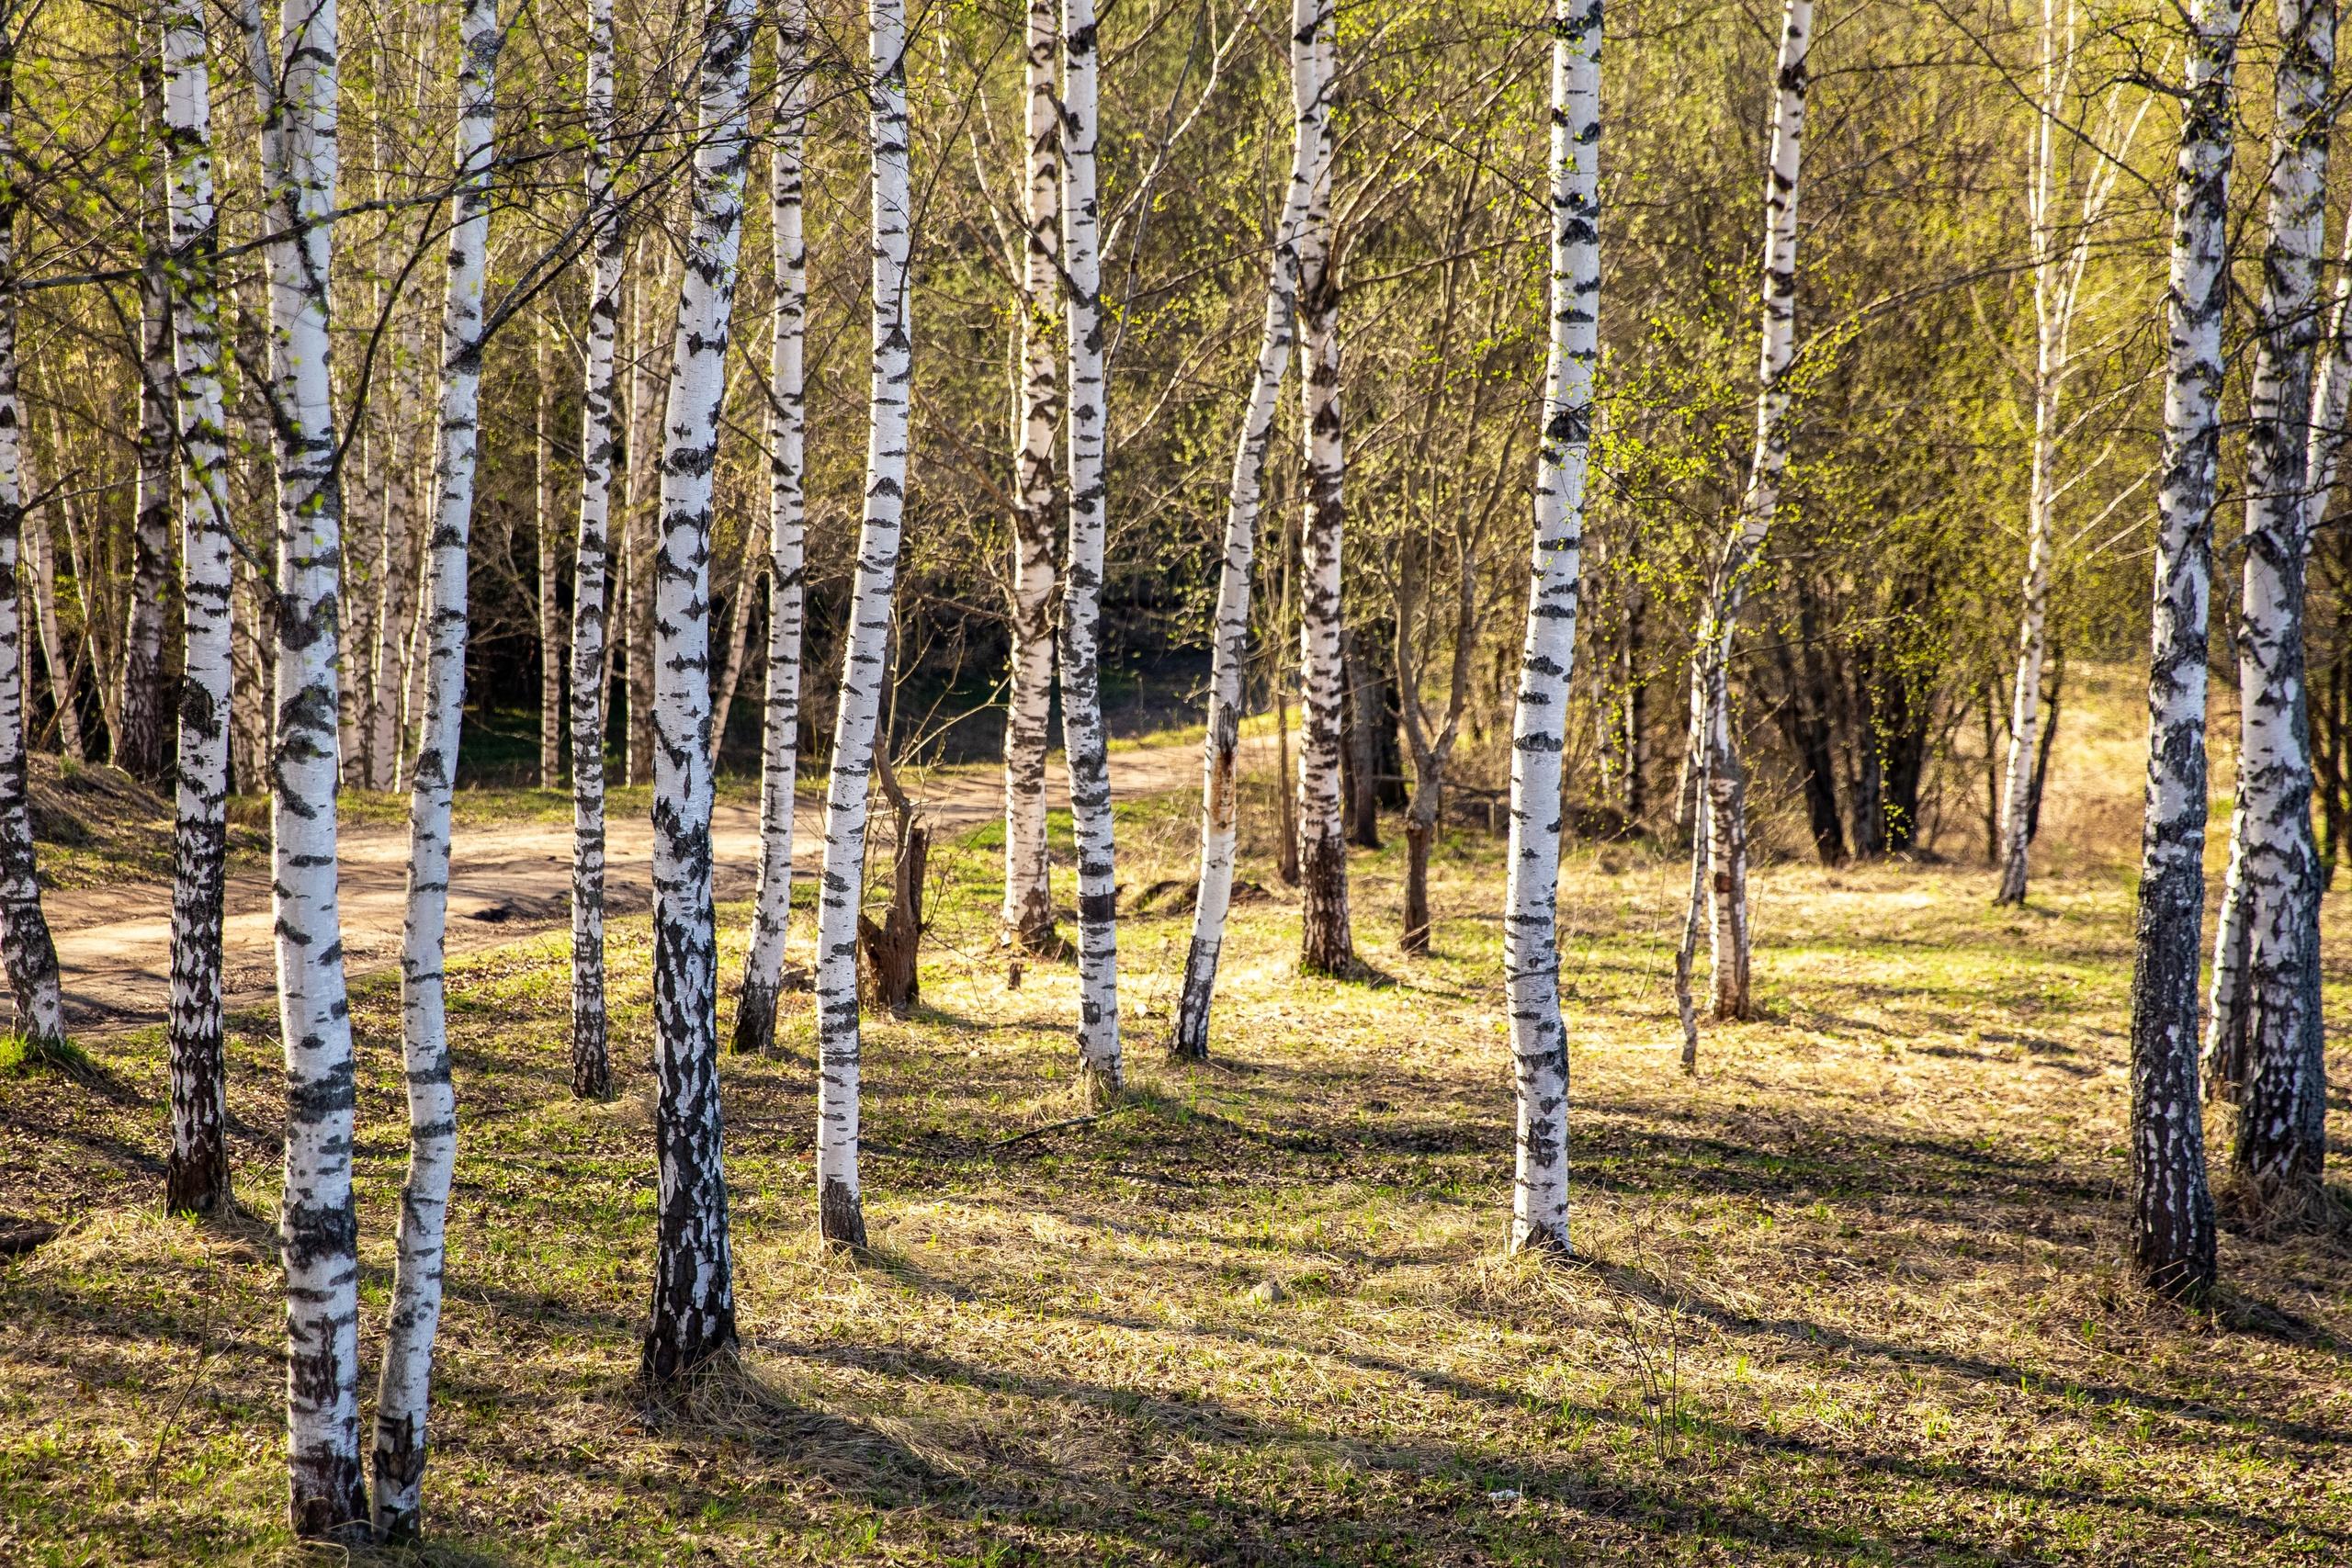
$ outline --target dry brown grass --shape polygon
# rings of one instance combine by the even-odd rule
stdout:
[[[1967,866],[1769,867],[1758,877],[1762,1022],[1708,1030],[1698,1079],[1681,1078],[1668,979],[1680,863],[1621,845],[1578,854],[1566,882],[1578,1264],[1562,1269],[1501,1256],[1510,1134],[1496,929],[1497,845],[1458,834],[1439,853],[1437,953],[1408,962],[1390,942],[1401,868],[1391,851],[1354,861],[1359,942],[1388,984],[1331,984],[1295,974],[1296,907],[1282,897],[1238,913],[1210,1067],[1172,1069],[1159,1059],[1187,925],[1138,916],[1122,939],[1134,1102],[1071,1127],[1070,970],[1039,964],[1010,993],[989,938],[986,842],[941,849],[946,895],[916,1018],[868,1031],[869,1257],[824,1253],[812,1235],[809,1002],[788,997],[778,1059],[726,1063],[742,1357],[684,1400],[650,1402],[632,1383],[651,1224],[642,919],[616,930],[621,1100],[586,1108],[566,1098],[560,939],[525,942],[462,965],[453,1011],[465,1118],[427,1511],[439,1560],[454,1562],[2340,1562],[2352,1556],[2351,1261],[2331,1238],[2223,1236],[2224,1301],[2202,1316],[2151,1304],[2120,1268],[2129,897],[2112,865],[2087,852],[2018,912],[1987,908],[1984,874]],[[74,1219],[60,1241],[0,1270],[0,1561],[280,1561],[277,1269],[264,1225],[194,1227],[155,1217],[160,1047],[146,1037],[104,1047],[111,1094],[42,1076],[0,1079],[8,1206]],[[382,1305],[402,1140],[388,990],[360,996],[362,1200],[370,1354]],[[233,1043],[241,1196],[254,1213],[274,1201],[275,1045],[254,1019]],[[1136,889],[1182,870],[1191,820],[1179,801],[1126,813],[1122,878]],[[2330,940],[2332,1014],[2352,952]]]

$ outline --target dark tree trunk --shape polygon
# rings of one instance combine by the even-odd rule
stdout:
[[[2045,678],[2046,716],[2041,728],[2028,807],[2027,838],[2030,844],[2038,833],[2039,817],[2061,715],[2061,685],[2064,670],[2063,656],[2054,654]]]
[[[1417,802],[1405,825],[1408,853],[1400,948],[1408,953],[1423,953],[1429,950],[1430,919],[1428,892],[1429,860],[1436,812],[1432,809],[1426,819]]]
[[[1380,731],[1387,716],[1384,676],[1377,660],[1366,649],[1365,639],[1351,629],[1343,633],[1343,657],[1349,698],[1345,710],[1346,730],[1344,740],[1347,841],[1374,851],[1382,847],[1378,829],[1380,760]]]
[[[1774,640],[1771,649],[1782,681],[1784,698],[1778,709],[1778,720],[1801,765],[1810,829],[1822,864],[1834,866],[1846,863],[1848,852],[1837,799],[1830,731],[1823,693],[1812,679],[1815,671],[1809,658],[1801,668],[1785,637]]]
[[[897,800],[898,829],[892,881],[892,897],[881,925],[861,913],[859,926],[869,1003],[899,1017],[907,1016],[919,999],[918,958],[924,924],[923,896],[929,841],[929,829],[914,822],[910,806]]]

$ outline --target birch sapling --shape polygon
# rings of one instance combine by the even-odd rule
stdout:
[[[1077,1034],[1081,1080],[1090,1104],[1106,1102],[1124,1087],[1117,989],[1114,831],[1100,682],[1099,626],[1109,499],[1105,466],[1106,397],[1096,156],[1100,113],[1096,17],[1092,0],[1064,0],[1062,137],[1065,146],[1062,198],[1068,338],[1069,541],[1061,631],[1064,740],[1079,874],[1080,1021]]]
[[[2132,1261],[2139,1278],[2162,1294],[2196,1300],[2209,1292],[2215,1276],[2214,1215],[2206,1172],[2196,1040],[2208,779],[2205,732],[2211,527],[2219,460],[2222,318],[2227,305],[2227,211],[2232,139],[2232,80],[2244,14],[2236,0],[2193,0],[2174,193],[2166,310],[2168,333],[2154,570],[2148,777],[2132,995],[2130,1158]]]
[[[468,632],[468,558],[479,443],[480,389],[484,332],[483,298],[494,147],[495,72],[503,39],[494,0],[466,0],[460,21],[456,170],[443,325],[434,518],[422,591],[427,610],[425,694],[411,797],[411,843],[401,966],[402,1051],[410,1126],[410,1158],[396,1239],[396,1258],[375,1422],[372,1464],[376,1531],[382,1540],[406,1540],[419,1535],[433,1352],[442,1304],[447,1218],[456,1151],[457,1112],[447,1039],[444,964],[451,844],[451,799],[461,737]]]
[[[1276,402],[1295,333],[1300,270],[1299,238],[1312,192],[1317,145],[1302,115],[1295,130],[1292,162],[1284,200],[1274,227],[1263,324],[1231,474],[1213,635],[1212,665],[1204,747],[1201,849],[1193,924],[1170,1055],[1179,1060],[1206,1060],[1216,977],[1232,889],[1238,810],[1239,733],[1249,644],[1252,567]],[[1310,55],[1321,0],[1292,0],[1290,54],[1294,81],[1316,69]]]
[[[212,1213],[231,1200],[226,1130],[222,981],[231,670],[232,536],[221,369],[207,17],[203,0],[169,0],[162,18],[168,238],[164,274],[173,315],[174,390],[181,462],[183,678],[178,700],[170,1006],[167,1025],[173,1138],[165,1172],[165,1203],[170,1212]]]
[[[878,728],[906,494],[911,355],[909,283],[911,207],[905,70],[906,20],[903,0],[869,0],[870,137],[872,152],[871,344],[868,440],[865,501],[829,775],[816,976],[820,1062],[818,1156],[820,1236],[854,1247],[866,1244],[858,1168],[860,1034],[857,958],[869,797],[876,750],[890,741]]]
[[[752,0],[715,0],[707,13],[699,85],[700,112],[661,473],[660,526],[654,560],[654,1005],[659,1172],[656,1278],[641,1370],[653,1382],[675,1381],[733,1351],[736,1338],[718,1059],[716,937],[713,902],[709,572],[713,480],[740,254],[751,139],[748,124],[751,58],[757,9]]]
[[[808,96],[809,31],[801,0],[788,0],[780,25],[775,141],[770,164],[775,308],[771,349],[768,619],[763,707],[760,868],[736,1022],[734,1049],[757,1052],[772,1048],[789,922],[803,626],[806,269],[803,160]]]
[[[1568,1252],[1567,1131],[1568,1061],[1559,996],[1556,905],[1562,807],[1561,774],[1580,591],[1581,549],[1598,344],[1600,73],[1603,13],[1599,0],[1559,0],[1554,17],[1550,163],[1550,281],[1544,421],[1535,490],[1530,594],[1514,713],[1505,918],[1505,962],[1516,1106],[1516,1154],[1511,1249]]]
[[[1005,887],[1001,917],[1005,941],[1022,950],[1057,953],[1048,879],[1046,768],[1055,651],[1055,435],[1062,407],[1056,327],[1063,285],[1059,213],[1065,113],[1056,97],[1056,0],[1028,0],[1025,12],[1023,242],[1020,333],[1021,371],[1013,434],[1015,457],[1010,676],[1005,739]]]
[[[612,1093],[604,958],[605,692],[609,667],[608,625],[611,491],[617,444],[615,405],[616,343],[626,244],[614,189],[614,38],[612,0],[590,0],[585,100],[588,134],[585,183],[593,255],[586,324],[581,448],[581,496],[574,558],[570,683],[573,842],[571,874],[571,1091],[580,1098],[604,1099]]]

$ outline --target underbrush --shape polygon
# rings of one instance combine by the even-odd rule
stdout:
[[[1762,1022],[1709,1028],[1696,1080],[1681,1077],[1668,975],[1685,863],[1636,844],[1579,850],[1566,874],[1564,964],[1575,1090],[1573,1266],[1505,1258],[1512,1124],[1497,914],[1500,843],[1449,829],[1433,856],[1434,953],[1409,960],[1394,948],[1401,849],[1354,853],[1351,901],[1373,985],[1300,976],[1295,897],[1279,886],[1255,801],[1241,874],[1271,895],[1235,909],[1208,1066],[1162,1059],[1189,925],[1182,913],[1129,915],[1120,934],[1130,1100],[1086,1121],[1073,1089],[1074,971],[1033,961],[1007,989],[988,835],[942,843],[920,1009],[865,1027],[867,1256],[827,1254],[814,1241],[812,1004],[787,995],[773,1057],[724,1060],[741,1358],[690,1398],[651,1402],[633,1383],[654,1215],[646,920],[612,929],[616,1099],[585,1105],[568,1097],[566,938],[554,932],[452,964],[451,1022],[463,1121],[426,1505],[435,1559],[449,1562],[2335,1562],[2352,1555],[2351,1262],[2326,1238],[2222,1238],[2223,1302],[2202,1316],[2149,1303],[2120,1268],[2130,900],[2111,874],[2051,880],[2026,911],[1990,909],[1982,872],[1947,866],[1767,867],[1756,878]],[[115,1093],[50,1074],[0,1077],[0,1203],[68,1226],[0,1275],[0,1561],[275,1562],[292,1555],[282,1529],[282,1288],[271,1234],[280,1076],[270,1018],[237,1019],[230,1090],[241,1215],[203,1226],[160,1217],[160,1032],[99,1046]],[[393,986],[357,990],[365,1366],[379,1344],[404,1145]],[[1190,872],[1189,802],[1121,807],[1122,900]],[[746,909],[724,909],[720,974],[739,972]],[[1066,818],[1056,817],[1057,889],[1069,916]],[[2330,939],[2331,1013],[2348,953]]]

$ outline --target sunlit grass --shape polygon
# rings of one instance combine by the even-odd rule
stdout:
[[[1562,893],[1575,1118],[1576,1267],[1505,1258],[1511,1134],[1493,839],[1449,829],[1434,857],[1435,952],[1408,960],[1395,949],[1399,850],[1354,856],[1354,924],[1376,984],[1300,977],[1296,908],[1272,870],[1264,781],[1249,792],[1243,875],[1275,894],[1236,909],[1207,1068],[1162,1059],[1189,919],[1142,914],[1122,923],[1129,1102],[1074,1126],[1073,970],[1031,961],[1012,991],[994,933],[994,829],[942,842],[920,1009],[865,1028],[867,1257],[827,1255],[813,1238],[811,998],[786,997],[775,1057],[724,1060],[742,1364],[683,1404],[650,1404],[633,1385],[654,1204],[645,920],[613,928],[616,1100],[585,1106],[568,1097],[566,939],[551,932],[454,964],[451,1019],[463,1118],[427,1510],[446,1562],[2317,1562],[2352,1552],[2344,1352],[2352,1266],[2325,1240],[2223,1241],[2224,1302],[2210,1317],[2150,1305],[2120,1267],[2130,902],[2112,870],[2052,879],[2026,912],[1992,909],[1973,867],[1765,865],[1758,874],[1761,1022],[1708,1028],[1696,1080],[1681,1077],[1668,975],[1683,862],[1616,845],[1572,853]],[[109,1089],[46,1075],[0,1077],[8,1201],[74,1224],[0,1276],[0,1562],[272,1561],[282,1552],[280,1279],[266,1223],[191,1225],[157,1215],[162,1050],[154,1031],[97,1046]],[[405,1143],[390,978],[356,994],[366,1362],[374,1367]],[[232,1042],[238,1192],[247,1216],[275,1205],[278,1068],[269,1017],[249,1015]],[[1192,809],[1176,798],[1121,810],[1125,896],[1190,872]],[[724,910],[719,974],[738,974],[745,909]]]

